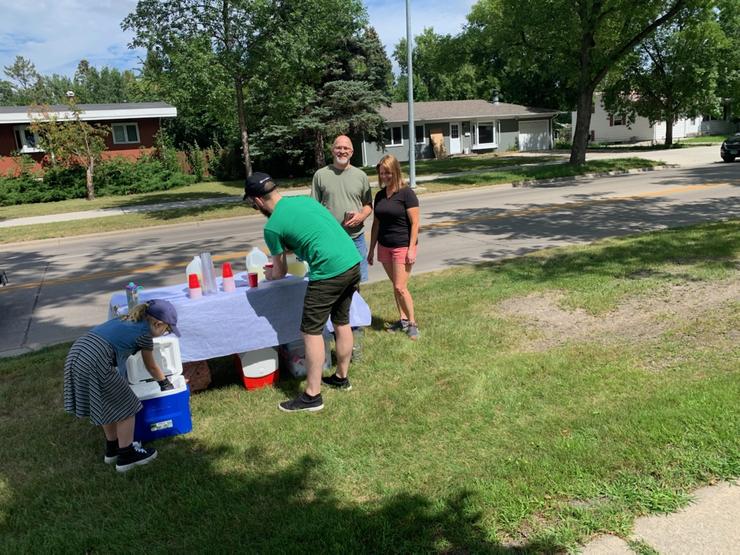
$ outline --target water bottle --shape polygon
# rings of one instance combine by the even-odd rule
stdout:
[[[205,295],[216,293],[218,291],[216,279],[216,275],[210,252],[204,252],[200,254],[200,258],[202,266],[203,278],[203,282],[201,285]]]

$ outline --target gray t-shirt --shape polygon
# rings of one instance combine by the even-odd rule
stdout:
[[[345,212],[351,211],[358,212],[366,205],[372,206],[372,199],[370,187],[367,175],[361,170],[353,166],[349,166],[343,170],[336,169],[333,164],[320,169],[314,174],[312,183],[311,196],[328,209],[340,224],[344,221]],[[360,225],[352,228],[344,228],[353,239],[362,234],[364,225]]]

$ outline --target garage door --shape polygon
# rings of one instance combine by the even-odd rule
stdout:
[[[548,120],[537,120],[535,121],[519,121],[519,149],[522,151],[529,151],[546,150],[550,149],[549,123]]]

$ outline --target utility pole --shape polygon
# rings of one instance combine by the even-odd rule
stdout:
[[[412,66],[413,38],[411,31],[410,16],[410,0],[406,0],[406,24],[407,46],[408,105],[409,153],[409,185],[412,189],[416,188],[415,161],[415,146],[416,142],[415,137],[414,110],[413,87],[413,70]]]

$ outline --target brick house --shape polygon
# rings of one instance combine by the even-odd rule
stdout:
[[[154,139],[161,126],[162,118],[176,118],[177,112],[175,107],[163,102],[143,103],[93,104],[79,104],[81,120],[92,124],[108,126],[112,132],[106,137],[106,150],[102,157],[123,156],[129,158],[136,158],[154,146]],[[31,116],[29,106],[0,106],[0,174],[5,174],[17,167],[11,156],[17,154],[27,154],[39,164],[46,153],[38,147],[38,139],[30,130]],[[74,119],[66,105],[49,106],[49,113],[61,121]]]

